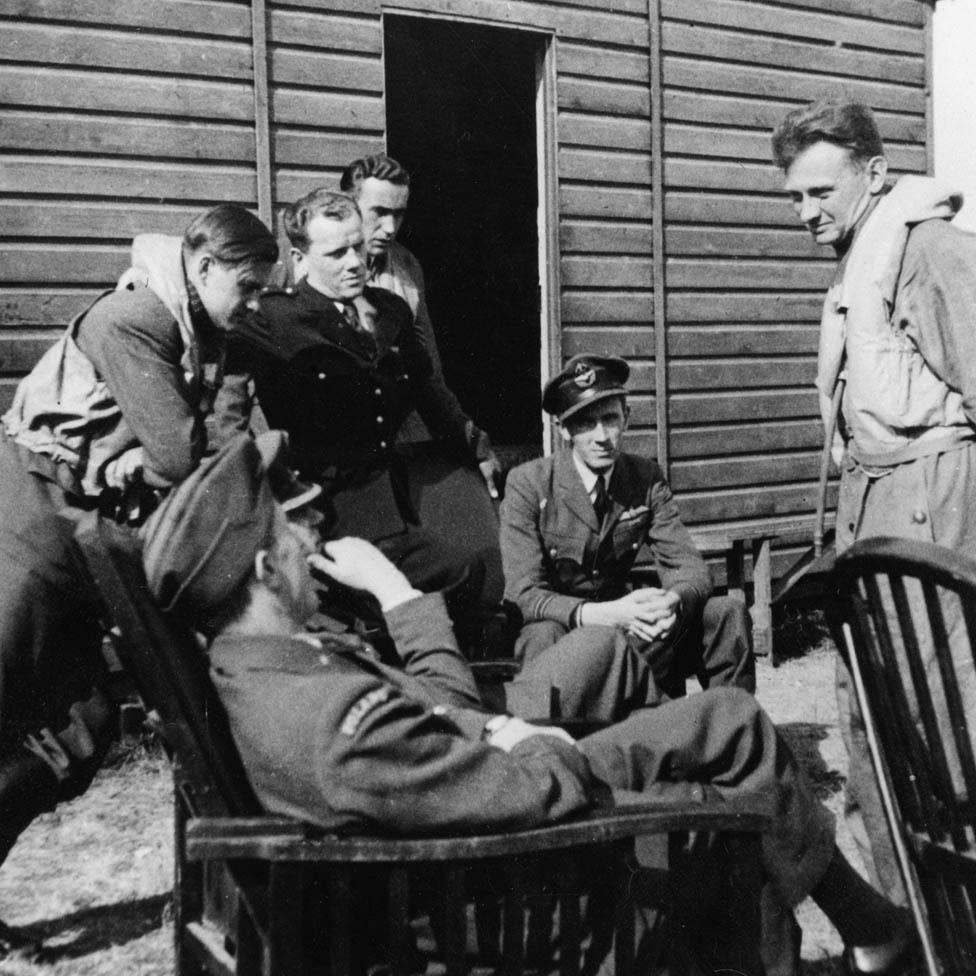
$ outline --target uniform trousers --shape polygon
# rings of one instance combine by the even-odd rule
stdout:
[[[649,643],[630,637],[631,644],[649,663],[655,681],[662,692],[672,698],[683,696],[686,679],[696,675],[702,688],[735,687],[751,692],[755,692],[755,661],[753,656],[750,619],[743,601],[721,595],[707,600],[700,618],[687,621],[669,638]],[[516,655],[526,668],[568,634],[567,628],[555,620],[532,621],[523,627],[516,643]],[[563,710],[564,717],[571,717],[570,712]],[[579,630],[584,633],[592,629],[585,627]]]
[[[932,542],[976,560],[976,520],[973,516],[973,500],[976,496],[976,443],[966,443],[957,449],[887,468],[867,469],[845,457],[837,509],[837,552],[850,548],[854,540],[876,536],[899,536]],[[837,659],[837,692],[840,730],[849,754],[850,766],[846,790],[845,815],[873,884],[896,904],[905,904],[906,898],[886,822],[869,753],[863,720],[856,700],[852,680],[844,663]],[[948,607],[945,618],[966,714],[976,713],[976,668],[959,613]],[[936,668],[933,649],[922,647],[927,671]],[[949,720],[945,705],[936,700],[940,723],[947,728]],[[889,613],[893,633],[900,631],[893,606]],[[909,589],[909,601],[922,601],[921,592]]]
[[[37,814],[83,791],[91,781],[111,740],[112,710],[98,689],[105,675],[95,589],[72,535],[80,510],[70,505],[61,486],[38,472],[52,467],[0,433],[0,509],[4,514],[0,529],[0,862],[21,832]],[[56,776],[51,765],[24,747],[28,737],[49,747],[43,750],[60,768]]]

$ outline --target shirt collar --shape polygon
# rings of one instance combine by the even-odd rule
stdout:
[[[584,487],[587,493],[592,496],[595,489],[598,476],[598,473],[593,471],[581,461],[574,451],[571,451],[573,462],[583,482]],[[604,476],[605,485],[608,489],[615,464],[599,473]]]

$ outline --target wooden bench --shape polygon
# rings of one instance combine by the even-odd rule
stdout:
[[[637,837],[687,831],[760,832],[770,824],[765,797],[736,802],[641,803],[592,813],[565,823],[501,835],[402,838],[337,836],[290,818],[265,814],[252,791],[219,698],[210,680],[207,658],[195,636],[162,615],[149,596],[131,535],[91,515],[79,527],[78,540],[103,599],[124,665],[130,669],[146,705],[159,715],[161,732],[173,759],[176,806],[175,930],[178,974],[304,976],[314,969],[340,976],[363,969],[362,947],[382,947],[382,960],[394,975],[411,971],[415,950],[413,923],[420,903],[429,912],[448,976],[467,973],[467,906],[474,899],[482,961],[500,962],[505,973],[522,973],[525,963],[525,916],[529,897],[555,898],[559,905],[560,972],[578,974],[586,931],[580,906],[593,878],[604,874],[610,887],[598,902],[612,907],[610,933],[617,976],[634,971],[634,907],[629,895]]]

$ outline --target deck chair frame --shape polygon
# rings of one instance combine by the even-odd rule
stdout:
[[[249,784],[219,700],[209,678],[206,656],[195,636],[165,617],[149,598],[132,536],[123,529],[92,516],[81,524],[77,537],[99,591],[123,661],[146,703],[159,717],[161,733],[173,761],[175,794],[175,931],[178,974],[301,976],[317,970],[339,976],[356,971],[356,947],[352,942],[355,885],[364,874],[379,875],[385,903],[374,910],[382,918],[390,972],[410,972],[415,877],[436,873],[439,905],[431,912],[448,976],[468,972],[466,906],[473,880],[487,869],[502,882],[495,933],[490,913],[479,920],[479,936],[500,936],[500,963],[503,973],[522,973],[525,961],[524,912],[526,895],[556,897],[560,907],[560,972],[568,976],[579,971],[583,930],[579,896],[589,864],[622,863],[633,857],[635,837],[690,831],[760,834],[770,824],[765,798],[632,806],[594,813],[569,822],[501,835],[410,838],[336,836],[294,820],[264,813]],[[627,896],[627,872],[617,870],[612,938],[617,976],[634,971],[634,912]],[[309,946],[309,932],[323,930],[318,915],[309,925],[308,908],[321,913],[328,933],[324,945]]]

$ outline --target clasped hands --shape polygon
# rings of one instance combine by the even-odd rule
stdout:
[[[629,634],[648,642],[665,638],[671,634],[677,624],[681,603],[679,595],[672,590],[665,590],[655,587],[645,587],[631,592],[613,601],[586,603],[582,611],[582,624],[589,624],[621,627]]]

